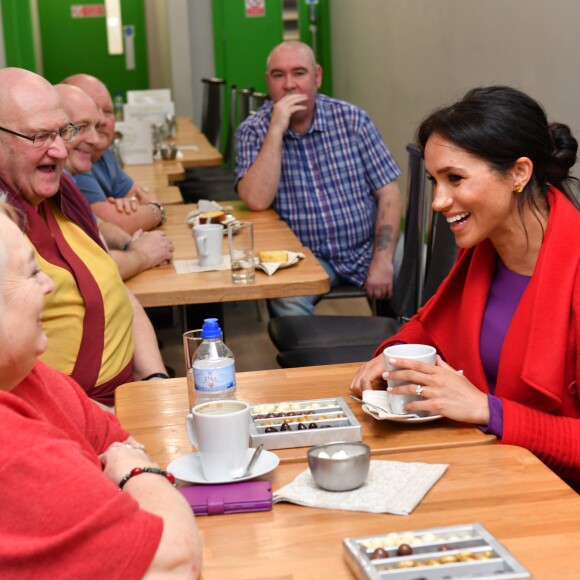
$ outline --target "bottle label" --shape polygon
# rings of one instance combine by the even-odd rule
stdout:
[[[236,386],[235,373],[235,366],[233,362],[231,364],[222,368],[206,369],[193,367],[195,390],[200,392],[209,393],[220,393],[232,389]]]

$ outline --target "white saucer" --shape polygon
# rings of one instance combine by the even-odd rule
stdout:
[[[173,461],[168,465],[167,470],[177,478],[184,481],[197,484],[221,484],[244,481],[259,477],[268,473],[277,467],[279,463],[279,458],[276,454],[264,449],[261,453],[252,471],[248,476],[234,479],[226,479],[222,481],[216,481],[208,482],[203,475],[200,459],[198,453],[191,453],[181,457]],[[247,459],[249,461],[255,450],[254,448],[248,448]]]
[[[363,411],[377,420],[388,420],[403,423],[424,423],[434,421],[442,418],[442,415],[429,415],[424,417],[420,417],[415,415],[400,415],[383,412],[380,417],[377,412],[373,412],[367,405],[363,403],[362,406]]]

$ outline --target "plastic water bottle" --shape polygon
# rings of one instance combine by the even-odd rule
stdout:
[[[201,334],[202,342],[194,354],[192,362],[196,399],[196,403],[220,399],[235,399],[236,384],[235,373],[235,362],[233,352],[222,342],[222,332],[216,318],[209,318],[204,320]]]
[[[123,109],[124,103],[122,93],[119,91],[117,91],[114,96],[114,115],[116,121],[123,121],[124,117],[124,107]]]

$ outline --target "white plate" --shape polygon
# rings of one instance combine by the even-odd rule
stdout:
[[[248,476],[234,479],[226,479],[222,481],[216,481],[208,482],[203,475],[200,458],[198,453],[192,453],[181,457],[173,461],[168,465],[167,470],[177,478],[184,481],[197,484],[222,484],[234,482],[240,482],[259,477],[268,473],[277,467],[279,463],[279,458],[276,454],[264,449],[261,453],[252,471]],[[254,448],[248,448],[247,459],[249,461],[255,450]]]
[[[419,417],[415,415],[407,415],[387,414],[386,412],[379,417],[376,412],[371,412],[370,408],[365,404],[363,402],[362,407],[363,411],[377,420],[388,420],[396,422],[405,423],[424,423],[434,421],[442,418],[442,415],[431,415],[423,417]]]

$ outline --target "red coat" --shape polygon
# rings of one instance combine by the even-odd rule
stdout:
[[[580,400],[578,389],[580,374],[580,357],[578,353],[580,329],[580,212],[557,189],[551,189],[548,196],[550,211],[547,229],[534,272],[508,329],[501,353],[495,395],[503,400],[503,443],[526,447],[563,478],[580,483]],[[463,370],[466,377],[482,391],[488,393],[489,388],[480,357],[480,338],[483,316],[494,270],[496,253],[491,241],[487,240],[472,248],[460,251],[456,264],[435,295],[399,333],[381,344],[376,354],[393,342],[432,344],[452,367]]]

